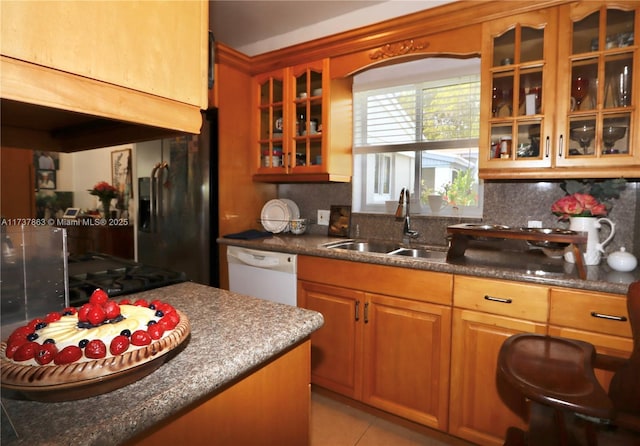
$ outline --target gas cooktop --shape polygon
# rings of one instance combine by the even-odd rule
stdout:
[[[97,288],[101,288],[111,297],[119,296],[152,289],[186,281],[185,273],[173,271],[162,268],[141,264],[133,261],[99,253],[88,253],[83,255],[69,256],[68,261],[69,289],[70,306],[77,306],[87,302],[92,292]]]

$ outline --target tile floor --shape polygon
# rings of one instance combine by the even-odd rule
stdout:
[[[318,393],[312,391],[311,420],[311,446],[447,446],[455,443],[446,443],[440,440],[426,436],[336,401]]]

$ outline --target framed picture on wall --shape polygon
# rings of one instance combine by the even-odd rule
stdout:
[[[55,152],[41,151],[34,151],[34,165],[37,170],[60,170],[60,164],[59,153]]]
[[[342,206],[332,205],[330,208],[330,213],[328,235],[332,236],[349,237],[351,218],[351,206]]]
[[[36,186],[39,190],[42,189],[47,189],[51,190],[56,189],[56,171],[52,169],[38,169],[36,176],[36,182],[37,182]]]
[[[132,196],[132,192],[131,159],[131,149],[115,150],[111,152],[111,163],[112,185],[117,188],[121,196],[123,197],[127,194],[127,197]]]

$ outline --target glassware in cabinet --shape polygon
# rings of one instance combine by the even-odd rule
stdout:
[[[258,114],[259,118],[258,133],[259,166],[262,168],[283,170],[283,147],[284,133],[286,130],[284,104],[284,82],[283,78],[272,76],[266,76],[263,80],[259,81],[258,86],[259,93]]]
[[[322,148],[323,90],[323,70],[312,67],[304,67],[294,74],[295,93],[296,95],[294,100],[296,133],[294,139],[295,155],[292,160],[292,166],[294,170],[300,168],[308,170],[309,166],[322,165]]]
[[[569,109],[563,113],[566,117],[565,124],[559,123],[569,136],[569,149],[564,153],[558,152],[557,165],[570,166],[574,161],[583,165],[604,166],[629,163],[629,156],[640,158],[638,154],[633,154],[631,141],[638,119],[636,107],[633,101],[633,68],[637,52],[634,42],[634,30],[637,19],[635,10],[615,9],[602,5],[588,10],[574,9],[570,17],[572,33],[571,52],[560,53],[559,76],[562,76],[562,66],[570,66],[570,78],[567,87]]]
[[[496,32],[492,32],[490,67],[491,97],[488,139],[489,152],[487,158],[490,162],[494,160],[502,166],[508,161],[531,162],[537,160],[539,164],[544,161],[540,145],[541,131],[544,118],[544,85],[546,64],[544,58],[544,43],[546,28],[542,25],[525,25],[511,20],[504,23],[510,28],[506,30],[499,30],[500,22],[495,23]],[[541,19],[540,23],[544,24],[547,20]]]

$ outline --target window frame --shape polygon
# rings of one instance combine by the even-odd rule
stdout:
[[[387,213],[397,204],[400,187],[406,187],[407,181],[401,186],[394,187],[395,163],[397,154],[413,152],[413,170],[409,187],[411,191],[421,191],[421,186],[424,152],[453,149],[466,149],[474,152],[475,164],[474,168],[477,181],[477,205],[471,206],[446,207],[438,216],[464,216],[482,217],[483,201],[483,183],[477,176],[479,151],[479,136],[455,140],[417,141],[398,144],[355,144],[366,140],[367,136],[363,131],[359,136],[356,132],[367,128],[366,102],[371,95],[382,94],[388,89],[389,93],[412,89],[415,101],[415,139],[423,139],[424,122],[422,101],[425,89],[442,87],[464,83],[475,83],[477,89],[478,127],[479,125],[479,103],[480,77],[479,60],[477,65],[473,72],[422,81],[415,79],[410,82],[403,81],[394,83],[391,78],[370,86],[354,84],[354,140],[353,153],[354,165],[353,206],[358,212]],[[372,202],[369,198],[369,185],[376,181],[368,177],[367,161],[371,155],[378,156],[388,153],[392,158],[390,175],[384,180],[390,183],[389,193],[381,196],[386,202]],[[416,214],[433,215],[426,205],[416,203],[412,196],[412,209]],[[464,169],[456,170],[451,168],[451,178]],[[364,112],[358,113],[357,107],[362,107],[364,101]],[[370,95],[363,95],[368,91]]]

